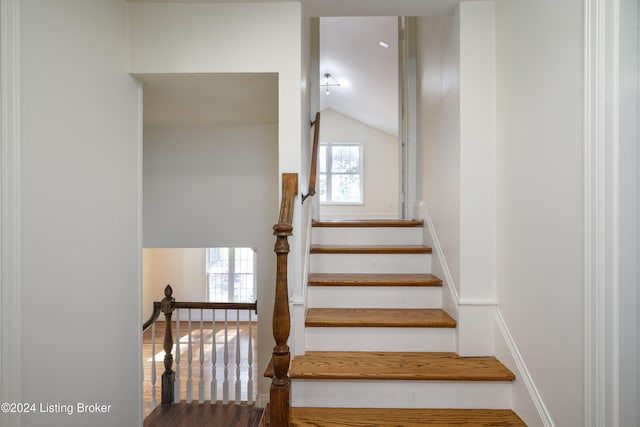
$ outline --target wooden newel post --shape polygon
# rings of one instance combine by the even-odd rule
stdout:
[[[161,404],[165,405],[174,403],[174,393],[175,373],[172,368],[173,360],[172,350],[173,346],[172,329],[171,320],[172,314],[175,309],[175,300],[172,296],[173,291],[170,285],[167,285],[164,291],[165,297],[161,302],[161,309],[165,316],[165,325],[164,348],[165,353],[164,360],[165,371],[162,375]]]
[[[274,251],[277,257],[276,291],[273,318],[273,333],[276,344],[273,350],[272,359],[274,374],[270,391],[270,427],[288,427],[290,423],[289,415],[290,389],[290,380],[288,374],[290,359],[290,350],[287,344],[290,333],[290,316],[288,299],[287,258],[290,250],[288,240],[288,236],[292,235],[293,227],[289,224],[276,224],[274,228],[274,233],[277,237]]]

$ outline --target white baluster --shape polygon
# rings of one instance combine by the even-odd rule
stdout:
[[[252,332],[252,314],[250,309],[249,312],[249,329],[248,352],[247,356],[248,366],[248,372],[247,395],[247,401],[249,405],[253,405],[253,372],[252,374],[253,365]]]
[[[152,324],[151,338],[152,344],[152,352],[151,375],[151,389],[150,412],[157,406],[156,393],[156,364],[155,337],[156,339],[155,321]]]
[[[199,389],[199,403],[204,403],[204,343],[203,320],[203,309],[200,309],[200,339],[199,358],[200,366]]]
[[[217,372],[216,365],[217,361],[216,334],[215,313],[215,309],[212,309],[212,332],[211,355],[211,396],[210,401],[212,405],[217,401]]]
[[[223,404],[227,405],[229,401],[229,392],[228,369],[228,358],[229,354],[228,337],[228,310],[225,309],[224,339],[224,369],[223,392]]]
[[[174,394],[174,402],[181,403],[181,390],[180,367],[180,319],[179,317],[180,309],[175,310],[176,316],[176,344],[175,357],[176,367],[175,371]]]
[[[236,344],[235,348],[236,354],[236,372],[235,395],[235,404],[239,405],[241,401],[241,380],[240,376],[241,372],[240,365],[241,361],[240,352],[241,354],[240,347],[240,311],[238,308],[236,311]]]
[[[188,376],[187,380],[186,401],[187,403],[191,403],[193,399],[192,398],[192,361],[193,357],[192,344],[192,330],[191,313],[191,309],[188,309]]]

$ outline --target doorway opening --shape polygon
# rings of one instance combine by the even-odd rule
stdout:
[[[319,102],[322,118],[320,133],[319,180],[319,219],[397,219],[402,217],[401,162],[401,138],[399,120],[400,95],[399,88],[399,18],[392,17],[321,17],[319,25]]]
[[[278,206],[278,73],[229,73],[155,74],[135,74],[143,87],[143,265],[142,310],[145,321],[152,315],[153,303],[163,299],[165,286],[170,283],[176,302],[194,303],[198,308],[177,308],[171,319],[174,359],[173,369],[180,372],[180,392],[183,399],[190,395],[197,399],[202,388],[206,400],[239,400],[253,402],[270,384],[256,373],[264,371],[271,350],[268,345],[263,348],[258,343],[269,344],[271,336],[270,324],[262,325],[257,312],[267,313],[272,296],[271,278],[275,277],[275,264],[272,260],[273,240],[269,232]],[[152,400],[152,365],[158,378],[164,370],[162,359],[158,361],[157,353],[163,353],[163,332],[167,326],[162,314],[156,324],[156,346],[153,350],[150,330],[143,335],[143,352],[145,413],[149,413]],[[257,300],[257,310],[242,308],[201,308],[210,302],[254,306]],[[256,216],[256,206],[265,214]]]

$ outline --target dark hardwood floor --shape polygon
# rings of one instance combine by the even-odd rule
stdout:
[[[188,404],[184,401],[178,404],[164,406],[160,405],[144,420],[144,427],[194,427],[198,426],[230,427],[234,426],[243,427],[258,427],[262,416],[263,409],[254,406],[250,406],[245,403],[236,406],[232,401],[229,405],[224,405],[220,402],[211,405],[209,401],[200,404],[196,401]]]
[[[211,321],[203,323],[204,358],[204,376],[201,380],[199,372],[200,338],[199,321],[192,324],[192,362],[193,380],[191,386],[193,402],[188,404],[183,400],[187,397],[188,380],[188,336],[185,322],[181,322],[180,339],[181,364],[180,368],[181,386],[181,403],[163,407],[159,405],[152,411],[150,407],[151,393],[151,365],[156,364],[156,398],[159,404],[161,398],[161,376],[164,369],[162,343],[165,330],[165,322],[156,322],[156,355],[151,354],[151,327],[143,333],[143,350],[144,386],[143,393],[145,408],[144,427],[185,426],[257,426],[263,409],[245,403],[234,405],[236,374],[236,340],[240,341],[241,354],[240,358],[241,400],[247,400],[247,384],[249,369],[247,351],[248,347],[249,327],[248,322],[240,322],[240,330],[238,335],[235,322],[229,325],[229,397],[231,401],[227,406],[220,402],[212,404],[206,399],[204,404],[198,404],[198,393],[200,381],[204,382],[204,398],[211,399],[211,349],[212,341],[215,336],[216,362],[216,376],[218,381],[217,394],[212,400],[223,400],[224,366],[224,335],[223,322],[217,322],[214,334]],[[251,368],[254,385],[251,398],[255,402],[257,387],[257,364],[255,358]],[[257,325],[253,322],[251,329],[253,354],[257,356]],[[175,343],[175,323],[173,327]]]

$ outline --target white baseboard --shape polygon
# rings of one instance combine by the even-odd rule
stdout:
[[[496,301],[471,301],[461,300],[455,288],[453,280],[434,226],[431,220],[427,206],[422,202],[417,202],[415,208],[416,217],[424,220],[429,234],[425,237],[433,248],[434,254],[432,261],[434,274],[440,276],[449,292],[443,292],[443,308],[458,320],[458,353],[463,356],[480,355],[484,353],[495,356],[516,374],[516,380],[513,385],[513,402],[512,409],[517,412],[530,427],[554,427],[554,424],[519,351],[500,312]]]
[[[513,385],[512,398],[512,408],[525,422],[530,427],[554,427],[555,425],[543,401],[527,368],[523,358],[518,349],[506,323],[498,308],[495,313],[495,325],[496,329],[495,338],[495,343],[496,355],[501,362],[516,374],[516,380]]]
[[[457,306],[460,299],[456,290],[454,281],[449,268],[434,225],[426,203],[422,201],[417,201],[414,210],[414,216],[418,219],[423,220],[426,226],[425,233],[425,243],[431,245],[435,256],[432,257],[432,272],[440,274],[443,281],[443,287],[449,290],[449,302]],[[451,310],[450,315],[457,317],[457,307],[452,306],[450,307],[445,303],[443,308],[448,311]]]

